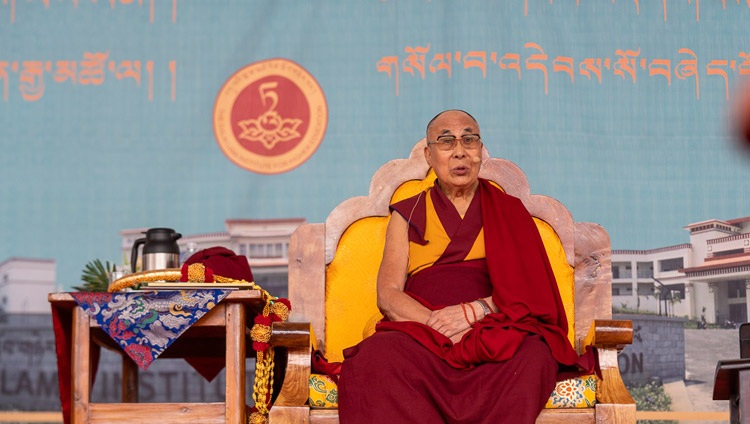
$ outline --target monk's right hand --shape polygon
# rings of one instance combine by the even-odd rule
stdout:
[[[449,338],[451,338],[467,330],[471,327],[468,322],[460,305],[453,305],[437,310],[431,311],[430,316],[426,323],[430,327]]]

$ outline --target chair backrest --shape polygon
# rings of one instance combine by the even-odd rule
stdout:
[[[289,294],[293,309],[292,319],[311,322],[329,360],[338,361],[342,359],[342,350],[359,342],[380,317],[376,304],[376,278],[382,256],[390,204],[414,195],[432,185],[435,177],[425,162],[423,154],[424,138],[414,146],[409,158],[391,161],[378,170],[371,181],[369,196],[355,197],[341,203],[329,216],[325,224],[306,224],[293,235],[290,250]],[[526,177],[516,165],[507,160],[490,157],[486,149],[480,176],[494,182],[506,192],[521,199],[534,218],[541,235],[559,286],[569,323],[569,339],[574,348],[585,335],[594,316],[601,318],[611,317],[611,278],[609,242],[606,232],[596,224],[574,223],[568,210],[556,200],[546,196],[531,195]]]

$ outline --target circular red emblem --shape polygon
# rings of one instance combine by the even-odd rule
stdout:
[[[299,65],[289,60],[277,58],[254,63],[239,70],[227,80],[217,96],[213,115],[214,131],[218,144],[226,156],[240,167],[262,174],[277,174],[292,170],[310,158],[320,145],[326,130],[328,114],[326,100],[319,85],[312,75]]]

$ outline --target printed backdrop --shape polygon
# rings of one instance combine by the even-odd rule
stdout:
[[[532,191],[561,199],[577,221],[601,222],[610,232],[613,249],[646,249],[687,242],[684,225],[712,218],[729,219],[750,215],[750,155],[743,153],[728,127],[733,102],[750,71],[750,1],[630,0],[517,0],[513,1],[381,0],[336,1],[256,0],[1,0],[0,9],[0,262],[11,257],[56,258],[58,281],[65,288],[77,283],[83,265],[96,257],[120,263],[120,229],[166,226],[185,234],[224,231],[224,219],[303,217],[317,223],[347,197],[367,194],[370,176],[386,161],[407,156],[431,117],[445,108],[463,108],[477,117],[489,153],[513,160],[529,175]],[[296,153],[282,160],[268,152],[274,148]]]

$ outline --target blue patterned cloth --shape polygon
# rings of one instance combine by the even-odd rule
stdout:
[[[96,320],[99,325],[133,360],[143,371],[175,340],[229,294],[232,290],[210,289],[173,291],[108,293],[98,292],[83,292],[71,293],[76,302],[88,315]]]

